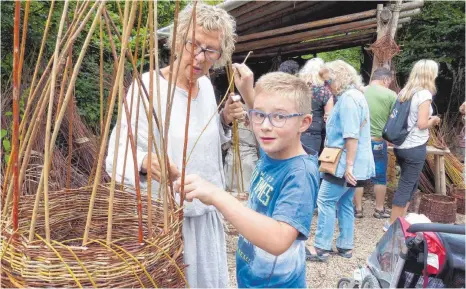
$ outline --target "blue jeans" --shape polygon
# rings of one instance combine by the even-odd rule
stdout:
[[[354,246],[354,214],[352,201],[356,189],[331,183],[324,179],[321,184],[318,195],[317,203],[318,205],[318,220],[314,246],[320,249],[331,250],[336,219],[338,218],[339,231],[340,233],[336,243],[337,248],[344,249],[352,249]],[[337,208],[337,214],[334,213]]]
[[[387,179],[386,175],[387,173],[388,157],[387,148],[387,144],[385,140],[380,141],[376,141],[372,140],[372,151],[374,159],[376,176],[371,179],[373,184],[383,185],[387,185]]]

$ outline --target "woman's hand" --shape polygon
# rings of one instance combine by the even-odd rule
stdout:
[[[357,181],[353,174],[353,165],[347,165],[346,170],[344,176],[347,182],[352,185],[355,186],[357,182]]]
[[[151,177],[155,179],[156,181],[160,183],[161,177],[161,170],[159,162],[157,157],[154,153],[151,158]],[[169,167],[169,172],[170,182],[174,181],[181,175],[176,165],[175,166],[171,160],[169,160],[170,168]],[[147,153],[142,162],[141,168],[141,172],[146,173],[147,173],[147,169],[149,165],[149,161]]]
[[[233,101],[232,96],[235,94],[231,93],[228,98],[228,99],[225,104],[225,106],[223,110],[223,115],[224,123],[227,124],[231,124],[235,118],[236,119],[239,120],[244,118],[245,115],[242,103],[239,101]]]
[[[431,123],[432,121],[432,126],[436,126],[440,124],[441,120],[441,118],[437,116],[432,116],[430,119]]]

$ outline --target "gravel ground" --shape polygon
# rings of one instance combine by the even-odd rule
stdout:
[[[366,199],[363,202],[363,206],[365,217],[361,219],[356,219],[355,230],[355,246],[352,259],[346,259],[336,255],[330,257],[327,263],[307,262],[307,286],[313,288],[335,288],[339,279],[343,277],[351,277],[354,270],[360,266],[364,266],[367,258],[373,251],[378,241],[384,233],[382,229],[384,221],[372,217],[375,203],[371,195],[365,194]],[[230,227],[230,234],[227,234],[227,246],[228,262],[230,277],[230,283],[231,287],[237,287],[235,267],[235,252],[238,238]],[[310,238],[313,241],[315,233],[317,219],[317,215],[314,215]],[[457,224],[465,224],[465,216],[457,214]]]

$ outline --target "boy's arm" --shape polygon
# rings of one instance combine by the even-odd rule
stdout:
[[[254,245],[271,254],[277,256],[285,252],[297,238],[299,233],[295,228],[285,222],[281,222],[261,214],[243,205],[235,197],[222,190],[215,196],[213,204],[222,214],[236,229],[240,234]]]
[[[256,246],[271,254],[277,256],[285,252],[297,238],[299,233],[294,227],[284,222],[278,221],[258,213],[251,209],[244,206],[234,197],[223,190],[204,180],[196,175],[187,175],[185,181],[186,200],[189,201],[196,198],[208,205],[214,205],[231,224],[237,229],[239,233]],[[175,183],[175,190],[180,192],[180,181]]]
[[[253,109],[254,99],[255,95],[254,86],[254,76],[252,71],[245,64],[241,64],[235,63],[233,65],[235,85],[249,109]]]

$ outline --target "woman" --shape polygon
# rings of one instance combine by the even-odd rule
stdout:
[[[192,27],[188,32],[187,40],[183,42],[183,36],[189,28],[192,5],[187,6],[179,15],[178,29],[171,34],[176,33],[175,58],[173,74],[179,65],[180,69],[177,78],[173,80],[176,84],[168,136],[168,156],[171,164],[170,171],[172,181],[180,175],[179,170],[182,166],[182,160],[189,86],[192,85],[192,95],[188,143],[188,154],[192,150],[196,139],[202,134],[187,163],[186,174],[196,173],[218,186],[225,188],[225,179],[223,171],[221,145],[229,140],[229,132],[225,130],[234,118],[243,118],[243,110],[240,103],[233,103],[230,98],[226,103],[224,110],[218,113],[213,87],[206,75],[211,67],[221,67],[230,59],[234,49],[235,33],[235,20],[220,8],[198,3],[196,11],[195,39],[192,39]],[[220,215],[213,206],[207,206],[198,201],[185,203],[183,228],[184,248],[184,261],[187,265],[186,276],[190,287],[228,287],[228,274],[225,236]],[[146,186],[145,174],[149,165],[151,166],[151,175],[155,180],[160,181],[160,165],[154,153],[149,164],[147,155],[148,120],[141,100],[139,112],[137,139],[137,161],[142,185]],[[158,77],[160,82],[160,95],[162,111],[158,117],[161,121],[165,120],[170,67],[166,67],[158,71],[149,72],[142,75],[142,81],[149,89],[150,73],[154,76],[154,90],[156,86],[155,78]],[[133,109],[131,123],[123,115],[122,123],[117,170],[118,175],[117,179],[121,181],[124,160],[121,156],[125,149],[128,125],[132,126],[134,133],[136,122],[136,109]],[[131,185],[135,183],[131,149],[127,156],[125,172],[125,183]],[[113,152],[116,135],[115,129],[111,135],[107,160],[107,171],[111,172],[113,164]],[[159,131],[154,129],[155,140],[160,149]],[[152,189],[155,195],[158,191],[158,183],[154,182]],[[157,96],[154,94],[154,108],[157,113]],[[133,95],[129,92],[127,99],[129,104]],[[138,89],[134,89],[134,96],[138,97]],[[216,115],[212,122],[208,123],[212,115]],[[193,69],[193,78],[189,76]],[[146,97],[141,97],[147,104]],[[190,54],[194,48],[194,55]],[[207,123],[207,128],[202,132]]]
[[[351,258],[354,245],[354,215],[352,201],[356,186],[362,185],[361,181],[367,180],[375,175],[375,167],[371,149],[369,109],[364,96],[356,87],[361,86],[361,78],[353,67],[340,59],[326,64],[332,79],[330,86],[331,91],[338,99],[328,120],[326,128],[327,136],[325,147],[341,148],[342,150],[335,175],[325,174],[319,190],[317,202],[318,206],[318,219],[314,247],[310,248],[311,252],[308,256],[308,260],[315,261],[326,261],[331,250],[335,223],[337,217],[339,228],[339,236],[336,243],[338,254],[343,257]]]
[[[321,76],[321,72],[323,71],[324,61],[319,58],[314,58],[307,61],[306,63],[299,73],[299,77],[305,81],[312,88],[312,110],[313,120],[311,126],[301,135],[301,143],[317,155],[321,152],[323,139],[325,139],[325,122],[333,107],[333,95]]]
[[[405,215],[410,202],[413,198],[414,193],[417,189],[421,172],[423,168],[426,157],[426,144],[429,138],[429,128],[438,125],[441,120],[438,116],[432,116],[433,110],[431,106],[433,96],[436,92],[435,80],[438,74],[438,64],[432,60],[421,60],[416,63],[412,69],[408,80],[405,86],[399,94],[398,99],[400,102],[411,101],[410,110],[408,117],[408,128],[409,133],[404,142],[393,150],[401,170],[400,178],[398,183],[398,187],[394,194],[390,219],[390,223],[386,222],[384,226],[385,231],[397,218]]]
[[[250,185],[251,178],[257,162],[259,153],[258,149],[258,145],[252,129],[249,125],[248,115],[246,117],[246,121],[238,123],[239,153],[241,158],[242,180],[238,177],[236,179],[236,175],[232,179],[234,168],[234,149],[231,141],[227,146],[227,153],[225,158],[224,167],[227,191],[235,192],[238,193],[238,197],[241,197],[240,193],[248,192]],[[237,184],[237,180],[241,181],[243,186]],[[247,110],[247,106],[244,103],[243,109]],[[242,187],[245,191],[240,191]]]

